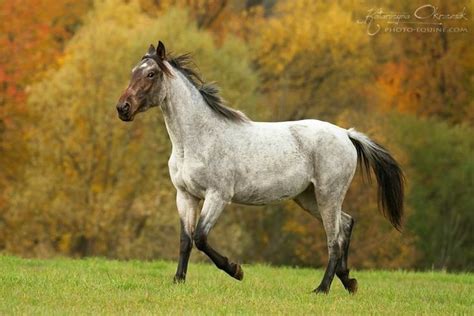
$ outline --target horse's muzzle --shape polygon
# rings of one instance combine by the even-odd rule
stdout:
[[[132,115],[131,114],[131,104],[128,102],[122,102],[124,103],[119,103],[116,108],[117,108],[118,115],[121,120],[126,121],[132,121],[133,119]]]

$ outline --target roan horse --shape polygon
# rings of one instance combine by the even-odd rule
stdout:
[[[171,179],[177,191],[177,207],[181,222],[180,255],[174,282],[184,282],[193,243],[211,259],[217,267],[238,280],[243,280],[243,271],[240,265],[230,261],[209,245],[207,237],[226,205],[233,203],[252,205],[263,205],[271,202],[292,199],[307,212],[322,221],[326,233],[329,256],[327,267],[321,283],[314,291],[318,293],[328,293],[335,273],[350,293],[357,292],[357,279],[350,278],[347,264],[349,244],[354,220],[341,209],[344,198],[358,164],[369,174],[371,167],[378,182],[379,207],[395,228],[400,229],[403,215],[404,180],[400,167],[387,150],[363,134],[351,129],[347,130],[323,121],[307,120],[288,122],[253,122],[242,113],[226,106],[215,85],[204,83],[192,66],[189,55],[167,57],[164,44],[160,41],[156,49],[152,44],[147,53],[133,69],[129,85],[119,100],[117,107],[119,118],[124,121],[132,121],[137,114],[157,105],[161,108],[172,146],[169,168]],[[204,200],[197,224],[200,200]]]

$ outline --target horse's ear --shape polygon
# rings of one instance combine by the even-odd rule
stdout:
[[[156,53],[156,51],[155,47],[151,44],[149,47],[147,54],[148,55],[152,55]]]
[[[160,41],[159,41],[156,52],[157,56],[162,60],[165,60],[166,58],[166,52],[164,44]]]

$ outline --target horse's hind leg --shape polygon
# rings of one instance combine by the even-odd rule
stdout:
[[[318,203],[318,207],[323,223],[327,238],[328,256],[328,263],[323,278],[320,284],[314,291],[317,293],[328,293],[336,271],[336,269],[342,257],[342,251],[340,233],[341,212],[340,205],[324,197],[320,200],[320,195],[316,194]]]
[[[354,220],[349,214],[342,212],[341,215],[341,225],[342,247],[343,253],[339,265],[337,266],[336,273],[346,289],[351,293],[355,293],[357,290],[357,280],[353,278],[349,278],[349,271],[347,262],[348,260],[349,248],[352,230],[354,225]]]
[[[355,293],[357,289],[357,280],[349,278],[349,272],[347,263],[351,232],[353,227],[354,221],[351,216],[341,211],[340,237],[342,254],[336,265],[336,273],[347,290],[351,293]],[[321,215],[318,210],[318,205],[313,185],[310,185],[307,189],[293,200],[302,208],[317,219],[322,220]],[[327,284],[329,280],[326,279],[326,286],[325,290],[320,292],[326,292],[330,290]]]

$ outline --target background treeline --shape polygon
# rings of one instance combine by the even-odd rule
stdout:
[[[129,125],[117,120],[114,104],[127,83],[130,71],[149,45],[160,39],[175,53],[192,52],[201,73],[208,81],[217,81],[230,104],[248,114],[254,120],[288,120],[316,118],[361,130],[388,147],[403,165],[408,182],[406,226],[401,235],[377,212],[375,188],[356,175],[344,206],[356,219],[350,263],[357,268],[430,268],[473,270],[474,266],[474,194],[473,190],[474,52],[472,45],[472,20],[447,21],[470,28],[469,33],[383,33],[368,37],[366,26],[356,21],[365,18],[368,9],[375,7],[397,12],[409,12],[416,9],[417,1],[378,1],[246,0],[152,0],[130,1],[17,0],[0,2],[0,251],[26,256],[101,256],[124,259],[177,258],[179,219],[175,210],[175,192],[169,180],[167,165],[170,143],[158,108],[138,118]],[[223,253],[243,262],[254,261],[277,264],[318,266],[326,263],[326,245],[323,227],[291,202],[263,207],[229,206],[211,235],[212,241]],[[465,5],[470,14],[473,2],[433,1],[440,11],[458,13]],[[194,251],[193,258],[200,261],[203,257]]]

